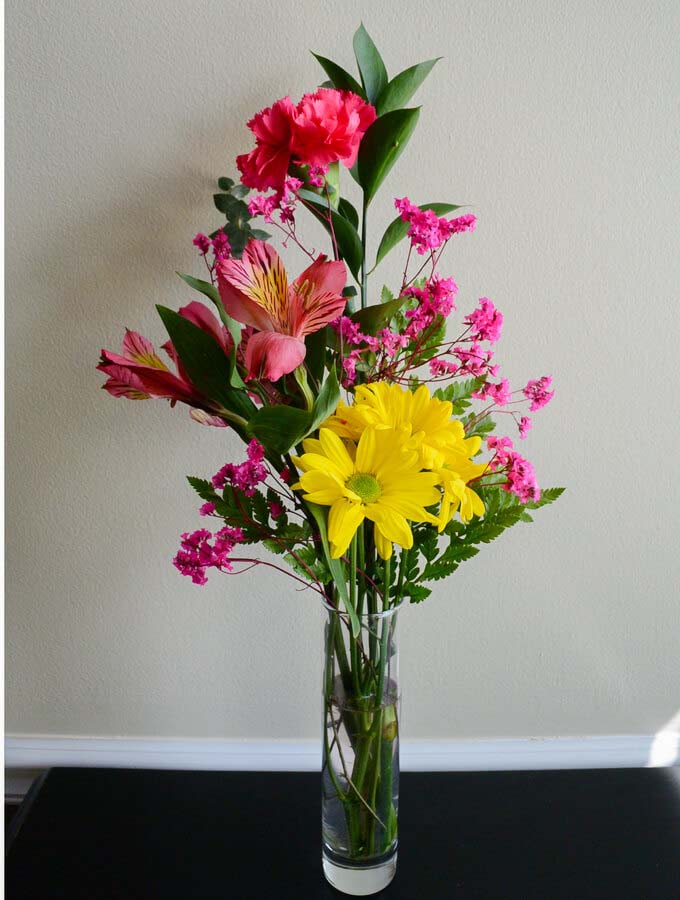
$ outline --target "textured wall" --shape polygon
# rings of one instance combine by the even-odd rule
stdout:
[[[162,342],[154,302],[177,307],[188,298],[173,270],[198,268],[190,237],[218,222],[210,201],[215,176],[233,171],[232,157],[250,146],[245,119],[284,92],[297,97],[321,77],[308,47],[351,64],[351,33],[363,16],[393,71],[434,55],[445,56],[420,93],[422,122],[372,212],[376,235],[392,215],[390,197],[475,203],[479,230],[457,240],[446,264],[460,286],[463,311],[488,294],[507,316],[500,356],[506,373],[518,383],[551,372],[559,391],[524,444],[543,483],[569,486],[562,501],[500,539],[402,618],[404,725],[408,737],[564,735],[655,732],[680,709],[678,585],[677,375],[678,191],[679,4],[670,2],[391,2],[138,2],[8,2],[7,409],[7,731],[50,734],[316,737],[319,723],[321,615],[313,596],[297,593],[292,582],[265,572],[195,588],[170,566],[180,531],[199,526],[196,503],[182,475],[210,473],[239,450],[228,434],[192,425],[185,410],[109,398],[94,368],[100,346],[115,347],[126,325]]]

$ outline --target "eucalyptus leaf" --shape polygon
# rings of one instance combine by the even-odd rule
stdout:
[[[381,93],[376,104],[376,108],[378,115],[406,106],[441,56],[415,65],[401,72],[388,83]]]
[[[311,53],[320,64],[332,82],[332,86],[339,90],[344,90],[351,91],[366,100],[366,95],[362,87],[350,73],[334,62],[318,54]]]
[[[353,38],[353,47],[366,97],[370,103],[375,104],[378,98],[388,83],[388,76],[383,60],[374,43],[362,23]]]
[[[364,191],[364,200],[368,206],[381,184],[403,151],[415,128],[420,114],[420,108],[394,110],[378,117],[367,130],[361,143],[357,163],[357,174],[358,180]]]
[[[246,245],[252,236],[249,226],[241,227],[234,222],[228,221],[224,227],[224,231],[229,240],[231,251],[231,256],[235,258],[240,258]]]
[[[229,192],[234,186],[235,182],[231,178],[225,177],[219,177],[218,180],[218,186],[222,192],[223,191]]]

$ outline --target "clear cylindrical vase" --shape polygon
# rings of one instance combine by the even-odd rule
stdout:
[[[360,631],[355,637],[347,614],[327,606],[324,647],[325,657],[323,690],[324,710],[322,785],[322,810],[323,868],[326,879],[338,890],[354,896],[364,896],[376,893],[388,885],[396,873],[399,778],[399,733],[400,701],[396,631],[398,607],[360,616]]]

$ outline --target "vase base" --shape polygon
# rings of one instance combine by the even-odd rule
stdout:
[[[325,878],[332,886],[341,892],[353,896],[368,896],[379,892],[388,886],[396,874],[397,862],[397,853],[396,850],[390,858],[376,865],[357,867],[349,865],[343,865],[332,861],[324,852],[322,861]]]

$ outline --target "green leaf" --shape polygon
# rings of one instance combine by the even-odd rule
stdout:
[[[477,391],[485,383],[485,376],[468,379],[464,381],[457,379],[444,388],[440,388],[434,392],[433,396],[437,399],[444,401],[450,401],[455,405],[458,401],[470,398],[473,392]]]
[[[360,237],[355,228],[339,211],[331,208],[330,212],[334,233],[340,257],[344,259],[353,276],[358,280],[361,267],[363,250]],[[298,194],[313,214],[321,223],[329,234],[331,234],[331,227],[328,219],[329,213],[328,203],[316,194],[306,189],[301,189]]]
[[[231,192],[226,194],[217,194],[213,195],[215,205],[218,210],[226,215],[229,220],[241,228],[250,220],[251,216],[247,205],[243,200],[239,199]]]
[[[332,84],[336,89],[350,91],[367,100],[366,94],[362,87],[350,73],[334,62],[324,57],[312,52],[312,54],[322,67],[331,80]]]
[[[269,508],[265,497],[260,491],[256,491],[251,498],[253,509],[253,519],[259,524],[267,528],[269,524]]]
[[[221,191],[229,192],[234,186],[235,182],[230,178],[224,177],[220,177],[218,180],[218,186]]]
[[[406,297],[400,297],[380,304],[367,307],[357,311],[350,317],[354,322],[358,323],[363,333],[373,335],[378,331],[387,326],[392,318],[409,299]]]
[[[353,36],[353,47],[355,56],[359,69],[362,83],[367,98],[370,103],[375,104],[378,98],[388,83],[388,75],[382,58],[370,36],[362,24]]]
[[[253,238],[257,240],[266,241],[271,238],[271,234],[261,229],[253,228],[255,229],[251,229],[251,234]]]
[[[359,218],[358,213],[354,206],[349,201],[344,198],[340,198],[338,205],[338,211],[353,225],[354,229],[358,231],[359,227]]]
[[[390,289],[384,284],[381,291],[380,302],[384,304],[388,302],[394,300],[394,296]]]
[[[388,83],[381,93],[376,104],[376,108],[378,115],[397,109],[402,108],[408,103],[441,56],[415,65],[401,72]]]
[[[234,350],[230,359],[230,384],[236,388],[245,389],[245,385],[236,368],[236,351],[241,341],[242,325],[230,317],[225,310],[218,289],[211,283],[177,271],[180,278],[192,288],[209,298],[217,308],[220,319],[228,330],[234,343]]]
[[[229,384],[230,362],[212,336],[179,314],[158,304],[157,309],[163,321],[175,349],[186,370],[190,380],[205,396],[223,405],[226,409],[248,419],[256,408],[245,391],[232,389]]]
[[[566,488],[560,487],[542,489],[539,501],[531,501],[525,504],[526,509],[537,509],[556,501],[564,492]]]
[[[403,151],[416,126],[420,112],[420,108],[394,110],[377,118],[365,133],[360,146],[357,164],[357,178],[364,191],[365,202],[368,205],[389,172]]]
[[[461,562],[471,558],[478,554],[479,548],[462,543],[452,543],[442,555],[432,563],[425,566],[421,578],[426,581],[436,580],[440,580],[449,576],[457,569]]]
[[[477,436],[484,437],[494,431],[496,427],[496,423],[488,414],[475,424],[469,427],[476,417],[474,412],[462,419],[467,437]]]
[[[327,351],[328,329],[328,325],[311,334],[305,338],[306,351],[305,362],[312,377],[318,382],[320,382],[325,371]]]
[[[407,349],[407,353],[411,353],[409,360],[409,366],[413,367],[417,367],[422,365],[434,356],[438,352],[446,337],[446,320],[443,316],[439,315],[419,335],[417,340],[412,341]]]
[[[250,192],[250,188],[243,184],[237,184],[232,188],[230,192],[232,196],[243,199]]]
[[[301,440],[308,432],[311,419],[310,413],[305,410],[289,406],[268,406],[260,409],[249,419],[247,426],[248,433],[259,440],[262,445],[269,451],[284,455]]]
[[[212,301],[218,309],[222,306],[221,299],[217,287],[211,283],[180,272],[175,273],[193,289],[201,293]]]
[[[415,603],[421,602],[431,595],[432,590],[422,585],[418,585],[413,583],[406,583],[403,587],[403,596],[410,596],[410,602]]]
[[[314,503],[306,502],[318,526],[325,558],[336,589],[344,605],[350,619],[353,637],[357,637],[361,628],[359,619],[356,610],[350,601],[347,585],[345,569],[340,560],[331,558],[327,530],[327,509]]]
[[[252,234],[248,225],[243,226],[233,221],[227,221],[224,227],[224,231],[228,238],[230,244],[232,257],[236,258],[240,258],[248,242],[251,238]]]
[[[308,434],[314,431],[331,415],[336,411],[340,397],[340,390],[335,369],[332,368],[321,388],[313,408]]]
[[[285,555],[284,559],[299,576],[313,582],[312,574],[323,585],[330,583],[332,580],[331,574],[325,561],[317,558],[317,551],[315,547],[311,546],[307,546],[296,549],[294,557],[291,552]]]
[[[199,497],[209,503],[218,497],[210,481],[193,476],[187,476],[187,480],[189,483],[199,496]]]
[[[409,223],[402,220],[401,217],[397,217],[390,224],[383,235],[377,251],[375,263],[373,268],[375,268],[387,254],[391,250],[407,235],[409,227]],[[424,211],[430,210],[434,211],[437,216],[442,216],[449,212],[453,211],[460,208],[460,206],[446,203],[429,203],[418,206]]]

